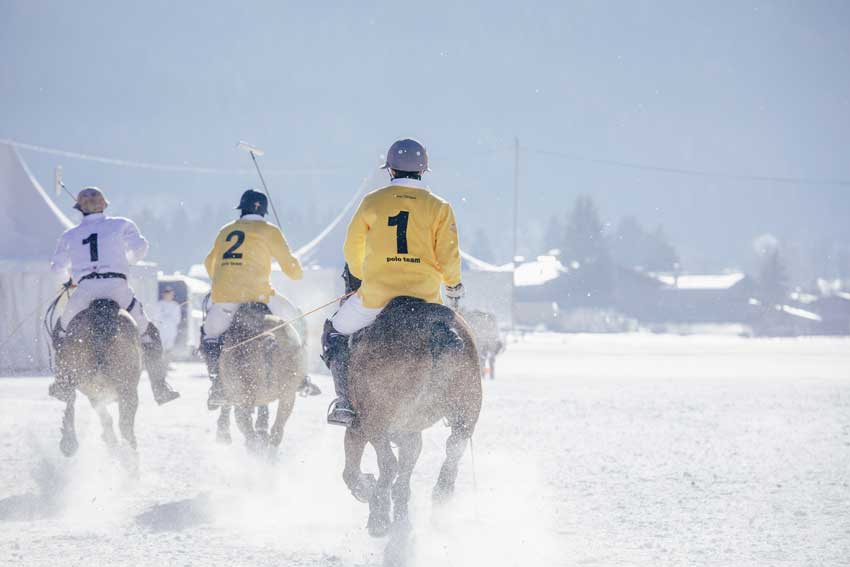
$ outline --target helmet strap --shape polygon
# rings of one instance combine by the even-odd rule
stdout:
[[[393,169],[389,169],[389,173],[391,180],[402,178],[408,178],[412,179],[421,180],[422,176],[422,172],[418,172],[398,171]]]

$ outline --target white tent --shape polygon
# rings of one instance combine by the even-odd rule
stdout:
[[[58,237],[73,224],[35,179],[18,151],[13,145],[0,141],[0,219],[0,372],[43,371],[49,367],[47,336],[42,327],[43,316],[48,305],[57,296],[62,282],[60,277],[50,272],[49,263]],[[132,269],[130,280],[138,298],[144,302],[157,299],[155,266],[149,264]]]
[[[0,143],[0,216],[0,371],[43,370],[48,366],[48,354],[41,322],[46,307],[56,294],[60,285],[60,278],[49,272],[49,261],[58,236],[72,224],[58,208],[32,175],[15,147],[8,144]]]

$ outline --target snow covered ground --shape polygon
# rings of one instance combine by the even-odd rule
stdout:
[[[462,464],[456,500],[447,511],[433,511],[429,499],[448,430],[439,425],[429,432],[414,480],[415,537],[406,550],[410,565],[505,566],[576,565],[847,565],[850,554],[850,341],[834,339],[756,340],[721,337],[538,335],[512,344],[499,361],[497,381],[485,383],[485,406],[474,441],[475,472],[468,452]],[[206,386],[199,364],[178,364],[172,380],[184,396],[166,407],[156,407],[143,377],[138,425],[141,477],[131,480],[100,444],[98,422],[85,401],[77,401],[81,452],[69,461],[57,452],[62,405],[46,397],[47,378],[0,378],[0,565],[247,565],[344,566],[380,565],[398,542],[370,539],[364,530],[367,508],[350,497],[342,482],[342,430],[322,424],[331,386],[326,376],[315,377],[326,393],[318,398],[299,399],[275,467],[249,459],[234,428],[233,446],[215,445],[213,416],[203,408]]]

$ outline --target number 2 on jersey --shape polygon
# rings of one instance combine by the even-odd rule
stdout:
[[[228,234],[226,238],[226,242],[231,242],[235,237],[236,241],[223,255],[223,259],[241,259],[244,255],[241,253],[237,253],[236,250],[238,250],[245,241],[245,232],[237,230]]]
[[[408,254],[407,231],[409,216],[409,211],[401,211],[395,216],[388,218],[388,227],[396,226],[397,254]]]
[[[98,248],[98,233],[91,233],[86,239],[82,240],[82,244],[89,246],[90,257],[90,261],[94,262],[98,261],[99,257]]]

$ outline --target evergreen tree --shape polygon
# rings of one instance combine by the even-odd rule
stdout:
[[[562,257],[563,263],[577,262],[578,268],[570,293],[582,298],[582,303],[594,306],[609,305],[613,288],[613,271],[607,239],[595,205],[590,197],[580,196],[576,201],[567,219]]]
[[[635,217],[630,216],[622,219],[612,240],[612,256],[619,265],[630,267],[638,267],[648,271],[673,271],[678,263],[678,255],[675,249],[670,243],[662,227],[658,226],[654,232],[650,233],[639,223]]]
[[[564,235],[565,227],[558,215],[552,215],[549,220],[543,236],[543,245],[547,253],[552,250],[557,250],[562,251],[564,246]]]
[[[568,260],[578,262],[582,264],[601,264],[609,261],[609,253],[602,223],[600,219],[595,205],[590,197],[580,196],[576,200],[573,208],[569,214],[565,231],[563,256]]]
[[[647,243],[647,249],[643,261],[647,270],[654,271],[673,271],[677,266],[679,262],[678,254],[673,246],[669,241],[661,225],[659,225],[653,233],[649,235]]]
[[[759,298],[765,306],[770,306],[784,303],[788,292],[788,278],[787,269],[781,255],[778,247],[766,251],[762,260],[758,282]]]

